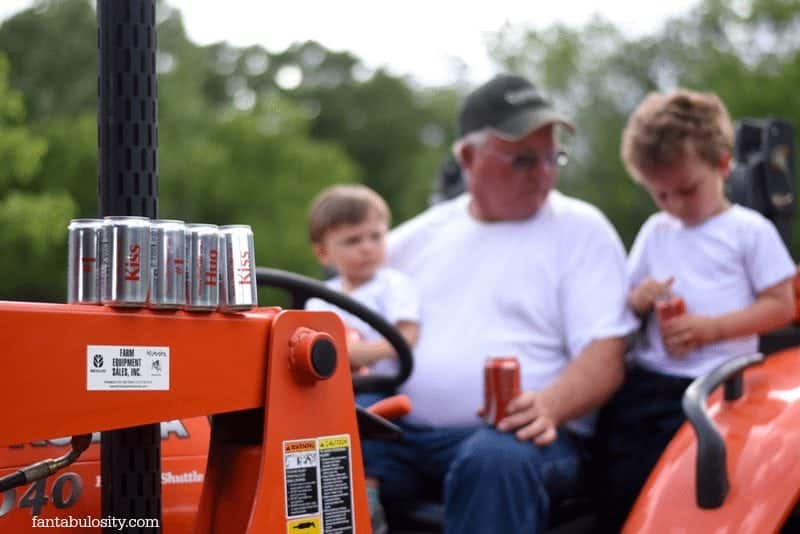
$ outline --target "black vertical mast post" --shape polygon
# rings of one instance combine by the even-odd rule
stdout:
[[[98,210],[100,216],[117,215],[134,215],[158,218],[156,37],[155,0],[97,0],[98,81]],[[157,519],[161,525],[161,481],[160,424],[153,424],[139,427],[103,432],[101,441],[102,513],[104,517],[135,519]],[[126,528],[127,533],[159,534],[161,528]],[[104,529],[104,534],[116,533],[116,527]]]

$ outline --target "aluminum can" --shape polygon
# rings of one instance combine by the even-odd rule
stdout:
[[[680,296],[671,296],[656,301],[655,306],[656,315],[660,332],[662,337],[662,344],[664,341],[664,324],[668,321],[674,318],[682,315],[686,313],[685,302]],[[669,351],[667,351],[668,356],[676,358],[681,358],[684,356],[674,355]]]
[[[68,226],[68,283],[67,302],[71,304],[100,304],[100,242],[103,219],[73,219]]]
[[[104,219],[101,242],[101,300],[103,304],[118,307],[141,307],[146,305],[150,279],[149,259],[150,247],[150,223],[147,217],[119,216],[109,216]]]
[[[656,301],[655,307],[657,318],[660,324],[668,320],[686,313],[684,300],[679,296],[669,296],[671,297]]]
[[[213,311],[218,307],[219,301],[220,240],[218,226],[210,224],[186,224],[187,271],[186,282],[186,300],[185,309],[193,311]]]
[[[228,225],[220,227],[220,243],[222,255],[221,270],[220,299],[219,310],[225,312],[247,310],[257,306],[257,289],[255,269],[254,240],[252,229],[247,225]]]
[[[508,403],[519,395],[521,390],[520,381],[520,365],[518,359],[513,356],[488,357],[484,365],[484,408],[479,412],[488,424],[495,425],[507,415],[506,410]]]
[[[164,219],[151,221],[151,244],[150,261],[151,277],[150,292],[148,302],[149,307],[162,309],[183,307],[186,302],[186,235],[184,221]]]

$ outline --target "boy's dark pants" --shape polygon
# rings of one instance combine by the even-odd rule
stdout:
[[[595,499],[598,506],[599,532],[610,533],[619,532],[650,472],[673,436],[685,420],[681,402],[684,391],[691,384],[692,379],[659,374],[639,367],[629,369],[623,386],[600,413],[593,459]]]

